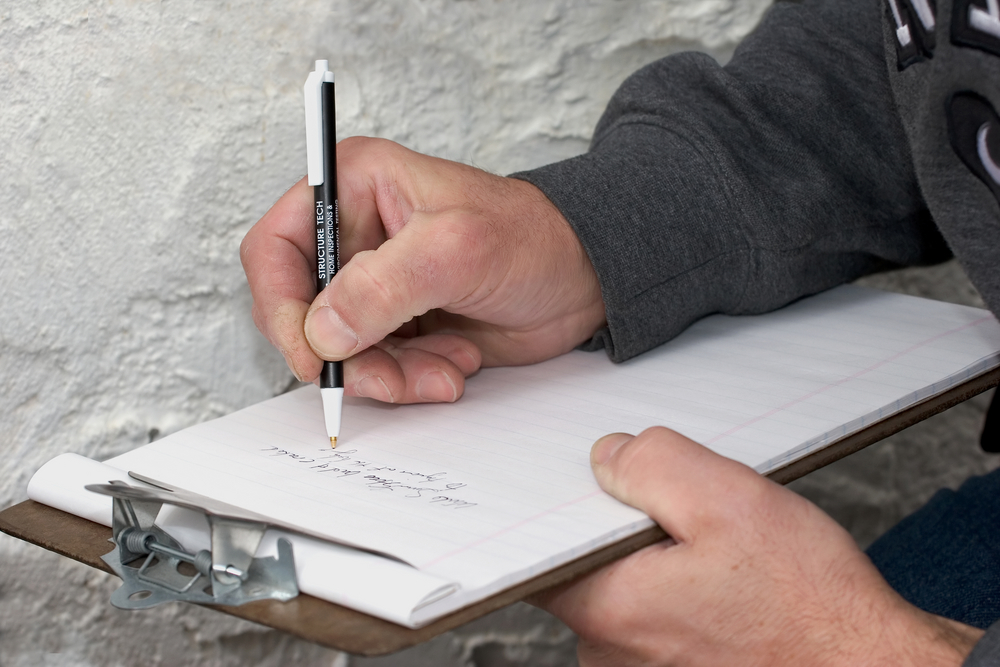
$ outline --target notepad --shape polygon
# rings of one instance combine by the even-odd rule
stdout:
[[[987,311],[846,285],[763,316],[706,318],[669,343],[623,364],[613,364],[601,353],[575,352],[529,367],[485,369],[467,382],[465,396],[455,404],[395,406],[359,399],[347,400],[340,447],[328,448],[318,390],[310,386],[184,430],[99,465],[68,454],[43,467],[28,486],[32,498],[110,525],[110,500],[82,491],[83,484],[126,478],[128,470],[262,514],[275,525],[258,555],[270,555],[276,536],[287,535],[293,542],[301,590],[413,628],[650,527],[651,519],[601,492],[588,466],[591,443],[609,431],[637,432],[652,425],[666,425],[764,474],[1000,364],[1000,323]],[[190,514],[172,507],[160,520],[187,548],[202,548],[206,531]]]

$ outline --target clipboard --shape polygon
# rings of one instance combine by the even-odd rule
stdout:
[[[262,600],[236,607],[205,605],[216,610],[273,628],[330,648],[364,656],[385,655],[419,644],[499,609],[571,580],[665,538],[663,531],[654,527],[587,555],[455,612],[418,629],[410,629],[304,594],[285,602]],[[928,398],[770,473],[768,477],[778,483],[785,484],[836,461],[1000,384],[1000,367],[974,376],[943,392]],[[109,573],[111,569],[101,558],[109,549],[110,530],[103,526],[29,500],[0,511],[0,531]]]

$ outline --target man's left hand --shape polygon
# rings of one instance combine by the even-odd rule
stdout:
[[[920,611],[893,591],[846,531],[811,503],[739,463],[723,457],[668,429],[652,428],[635,437],[623,434],[608,435],[595,444],[591,457],[595,475],[603,490],[648,514],[675,540],[653,545],[570,584],[542,595],[535,602],[565,621],[580,637],[580,665],[719,665],[732,666],[901,665],[960,665],[983,632],[974,628]]]

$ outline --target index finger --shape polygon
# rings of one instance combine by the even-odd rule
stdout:
[[[312,191],[304,177],[282,196],[268,212],[249,231],[241,244],[240,255],[253,299],[253,316],[258,328],[273,345],[280,350],[294,374],[300,379],[314,377],[322,363],[309,346],[304,336],[302,324],[307,310],[316,293],[315,276],[315,252]]]

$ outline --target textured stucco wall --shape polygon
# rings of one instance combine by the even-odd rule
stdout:
[[[618,83],[639,65],[675,51],[698,47],[723,59],[758,19],[768,0],[559,1],[519,0],[289,0],[285,2],[101,1],[48,0],[0,3],[0,445],[0,507],[22,500],[28,476],[48,458],[67,450],[102,459],[188,425],[282,392],[292,379],[279,357],[254,330],[236,247],[249,227],[305,169],[300,86],[315,57],[327,57],[338,74],[339,135],[367,134],[395,139],[415,149],[506,173],[584,151],[595,120]],[[114,579],[2,535],[0,549],[0,665],[474,665],[478,666],[572,663],[574,638],[564,627],[537,610],[517,605],[423,646],[386,658],[362,661],[211,612],[177,604],[142,613],[122,613],[107,604]],[[873,451],[896,477],[864,475],[843,466],[799,486],[848,522],[861,517],[861,540],[912,504],[911,480],[924,472],[880,453],[893,443]],[[968,442],[983,402],[968,409]],[[933,284],[961,285],[954,269]],[[970,470],[991,464],[970,453]]]

